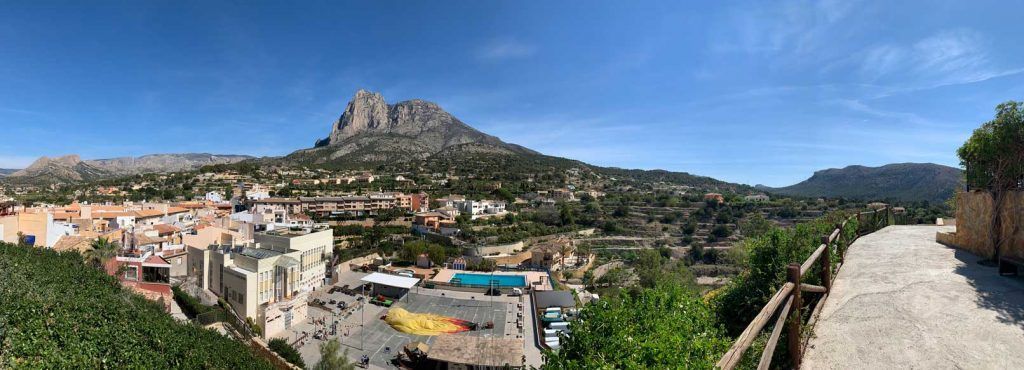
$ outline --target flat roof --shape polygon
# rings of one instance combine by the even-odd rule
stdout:
[[[575,297],[568,291],[536,291],[534,294],[536,306],[539,308],[562,307],[576,307]]]
[[[381,273],[373,273],[362,278],[361,281],[406,289],[410,289],[418,283],[421,279]]]
[[[245,256],[250,257],[257,259],[263,259],[276,256],[283,254],[282,253],[269,249],[244,247],[238,254]]]
[[[444,334],[437,337],[428,350],[428,358],[438,361],[451,363],[481,366],[500,367],[507,365],[518,368],[523,366],[523,343],[521,339],[480,337],[464,335],[452,335]]]

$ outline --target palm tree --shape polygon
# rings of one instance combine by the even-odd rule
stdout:
[[[560,266],[560,270],[564,270],[565,266],[566,253],[567,255],[569,248],[569,247],[566,243],[559,241],[560,245],[559,246],[560,257],[559,264]]]
[[[85,260],[96,268],[101,268],[106,260],[115,256],[117,249],[117,244],[110,241],[109,238],[101,237],[93,241],[91,245],[92,249],[85,252]]]

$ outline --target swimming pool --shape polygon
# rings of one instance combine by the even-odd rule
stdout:
[[[464,273],[456,273],[449,282],[455,284],[481,286],[490,286],[493,280],[498,287],[523,287],[527,286],[525,277],[520,275],[494,275],[486,274]]]

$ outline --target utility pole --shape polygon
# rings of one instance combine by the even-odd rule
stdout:
[[[364,351],[365,334],[364,325],[364,319],[365,305],[367,301],[365,297],[365,284],[361,288],[362,295],[360,296],[363,298],[360,302],[361,321],[360,324],[360,335],[361,339],[360,344],[360,350]]]

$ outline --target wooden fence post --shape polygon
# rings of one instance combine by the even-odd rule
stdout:
[[[822,239],[824,245],[826,246],[825,251],[820,257],[821,275],[820,274],[822,286],[826,289],[826,294],[830,293],[831,283],[831,244],[829,240],[829,236],[824,236]]]
[[[788,349],[791,362],[794,369],[799,369],[801,360],[801,349],[802,305],[800,287],[801,274],[800,271],[800,264],[792,263],[787,266],[788,281],[794,284],[795,288],[793,291],[793,304],[787,324]]]

